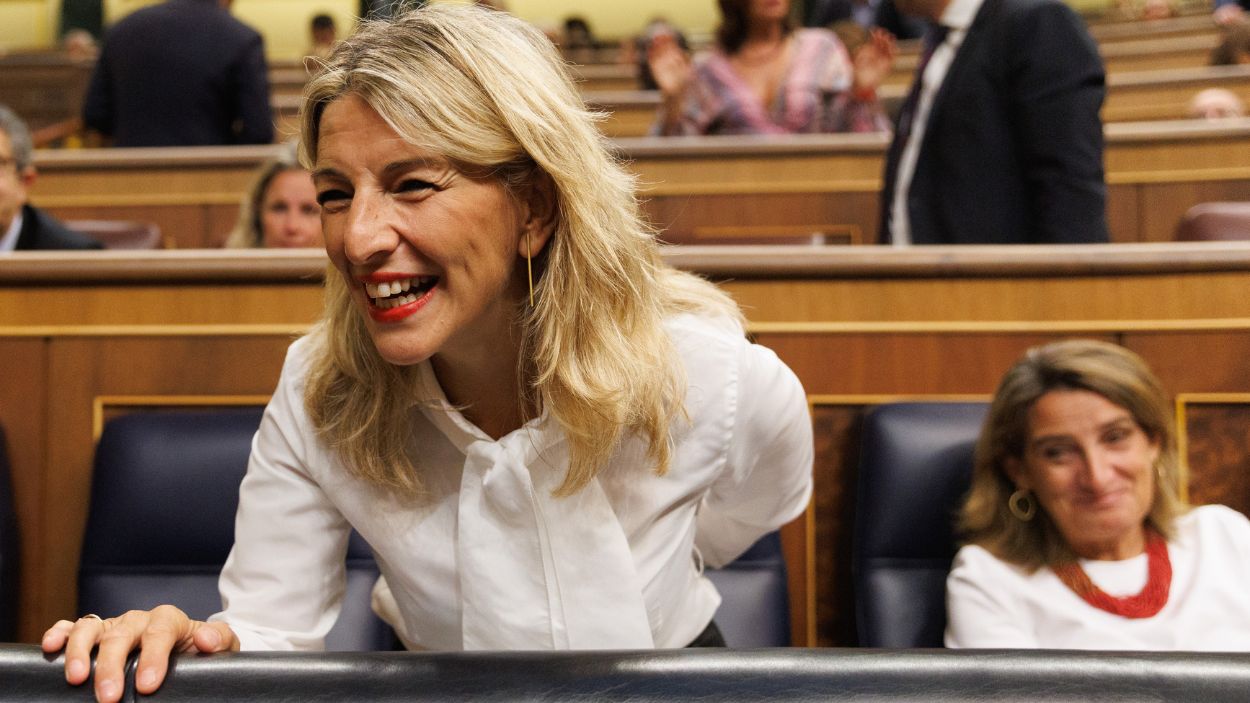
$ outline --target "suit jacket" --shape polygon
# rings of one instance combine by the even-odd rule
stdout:
[[[49,214],[30,205],[24,205],[22,209],[22,224],[15,247],[16,250],[79,250],[104,248],[101,243],[82,233],[71,231]]]
[[[107,34],[84,102],[84,124],[112,138],[115,146],[178,146],[266,143],[273,141],[273,125],[263,41],[259,33],[235,19],[214,0],[169,0],[160,4],[143,8],[122,19]]]
[[[1099,113],[1105,94],[1105,74],[1097,48],[1077,14],[1057,0],[985,0],[967,33],[933,102],[907,199],[913,244],[1106,242],[1109,238],[1106,222],[1102,124]],[[894,186],[891,177],[902,147],[896,143],[890,149],[881,201],[882,240],[889,242],[888,219]]]

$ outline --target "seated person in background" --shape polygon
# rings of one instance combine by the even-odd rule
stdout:
[[[659,36],[652,43],[647,61],[664,97],[653,132],[660,135],[767,134],[883,131],[890,125],[876,96],[876,89],[889,73],[896,51],[893,39],[883,31],[874,31],[871,40],[852,59],[836,36],[826,29],[791,29],[788,0],[718,0],[723,20],[717,31],[717,47],[693,63],[671,37]]]
[[[31,135],[25,123],[8,106],[0,105],[0,252],[19,250],[78,249],[101,249],[102,245],[90,237],[67,229],[50,215],[28,204],[28,190],[36,179],[36,170],[33,164],[33,147]]]
[[[657,37],[663,36],[670,37],[680,50],[688,55],[690,48],[687,38],[679,29],[662,17],[656,17],[651,20],[633,42],[623,42],[622,61],[637,64],[641,90],[658,90],[659,86],[652,74],[648,59],[650,48]]]
[[[341,607],[347,540],[353,526],[368,541],[400,612],[396,624],[404,641],[431,650],[642,649],[723,642],[712,619],[721,598],[699,567],[730,562],[758,539],[802,513],[809,501],[814,448],[804,389],[772,352],[747,341],[736,305],[711,283],[665,265],[640,211],[632,180],[610,153],[554,46],[536,29],[507,13],[437,2],[388,22],[368,23],[338,45],[325,70],[308,83],[302,115],[302,158],[314,167],[329,260],[324,321],[292,347],[258,433],[240,494],[235,543],[220,578],[224,610],[206,622],[192,621],[174,606],[56,623],[41,642],[46,652],[64,648],[68,682],[85,682],[91,650],[99,642],[94,677],[97,696],[117,701],[128,654],[138,646],[137,688],[150,694],[163,680],[171,651],[319,650]]]
[[[1191,100],[1187,109],[1188,116],[1195,119],[1203,119],[1214,120],[1230,118],[1239,118],[1245,116],[1245,104],[1237,95],[1226,89],[1220,88],[1209,88],[1198,92]]]
[[[98,55],[98,46],[96,40],[90,32],[81,28],[75,28],[65,32],[61,40],[61,48],[67,57],[76,62],[87,62],[94,61]]]
[[[311,44],[306,55],[322,59],[329,58],[337,41],[337,32],[335,22],[332,15],[322,13],[314,16],[310,24],[310,34]]]
[[[1250,0],[1215,0],[1215,6],[1213,14],[1214,21],[1221,26],[1229,26],[1247,22],[1247,12],[1250,8]]]
[[[324,245],[321,228],[321,208],[317,201],[317,192],[310,173],[296,162],[294,155],[283,155],[264,164],[258,172],[241,206],[239,220],[226,241],[226,246],[232,248],[264,247],[269,248],[298,247],[320,247]]]
[[[1250,21],[1232,25],[1224,29],[1219,43],[1212,52],[1210,61],[1211,65],[1237,65],[1250,64]]]
[[[950,647],[1250,651],[1250,523],[1243,514],[1219,505],[1189,508],[1177,498],[1178,462],[1171,406],[1163,389],[1141,358],[1124,348],[1104,342],[1073,340],[1033,348],[1006,373],[997,391],[978,444],[971,488],[960,514],[959,526],[968,543],[959,550],[947,582],[948,624],[945,643]]]
[[[593,32],[587,20],[580,16],[569,16],[563,22],[559,42],[560,47],[566,59],[576,64],[588,64],[594,62],[597,43]]]
[[[921,18],[901,14],[892,0],[816,0],[808,4],[807,26],[828,27],[844,22],[851,22],[866,30],[877,28],[885,29],[897,39],[916,39],[924,35],[925,23]]]

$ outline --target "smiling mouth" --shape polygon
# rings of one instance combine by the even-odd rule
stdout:
[[[364,287],[372,307],[381,310],[389,310],[415,302],[434,287],[439,281],[438,276],[420,276],[379,283],[365,283]]]

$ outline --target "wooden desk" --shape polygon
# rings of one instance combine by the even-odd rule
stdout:
[[[797,227],[855,232],[854,241],[871,242],[875,238],[881,167],[887,136],[875,135],[808,135],[766,138],[733,137],[620,139],[616,142],[639,179],[646,213],[674,241],[696,239],[701,229],[731,226]],[[169,149],[38,151],[35,158],[42,174],[32,193],[32,201],[67,219],[131,219],[155,221],[183,247],[217,246],[229,231],[254,168],[277,151],[278,146]],[[1218,124],[1191,122],[1112,123],[1107,128],[1108,215],[1113,236],[1119,241],[1170,241],[1177,221],[1187,208],[1202,201],[1250,199],[1250,119]]]
[[[1124,122],[1158,120],[1178,120],[1187,118],[1187,106],[1195,94],[1204,89],[1223,88],[1231,91],[1250,103],[1250,66],[1204,66],[1197,68],[1163,69],[1159,70],[1112,74],[1108,75],[1108,96],[1103,111],[1103,119],[1107,122]]]
[[[854,643],[849,571],[858,419],[865,408],[894,399],[986,398],[1007,366],[1029,345],[1083,335],[1116,341],[1146,356],[1177,401],[1190,498],[1250,510],[1250,364],[1250,243],[1040,247],[930,247],[900,251],[871,247],[682,247],[665,252],[671,263],[715,278],[744,305],[753,335],[794,369],[806,387],[816,435],[814,625],[821,645]],[[16,253],[0,265],[0,354],[5,360],[6,382],[0,385],[0,419],[8,434],[23,549],[21,640],[33,643],[48,623],[75,613],[75,576],[89,490],[94,432],[102,421],[117,414],[257,402],[267,397],[276,382],[285,347],[314,320],[320,307],[321,254],[252,251]]]

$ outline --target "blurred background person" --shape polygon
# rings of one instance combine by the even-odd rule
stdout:
[[[580,16],[570,16],[563,21],[562,28],[558,42],[565,59],[578,64],[594,63],[597,46],[597,41],[587,20]]]
[[[1227,26],[1247,22],[1247,12],[1250,8],[1250,0],[1215,0],[1215,8],[1213,14],[1214,21],[1221,26]]]
[[[89,31],[79,28],[67,30],[61,39],[61,50],[70,59],[77,62],[92,62],[98,57],[98,46],[96,40]]]
[[[886,32],[874,31],[871,41],[857,53],[854,63],[837,37],[829,30],[808,28],[792,31],[789,0],[719,0],[722,20],[716,34],[716,47],[693,63],[671,35],[659,35],[650,43],[648,60],[651,71],[664,97],[653,133],[667,135],[732,134],[764,134],[883,131],[889,124],[875,91],[891,69],[896,51],[893,40]]]
[[[638,70],[639,82],[641,90],[658,90],[659,86],[651,72],[648,57],[651,45],[657,37],[668,36],[687,57],[690,51],[689,41],[682,31],[663,17],[655,17],[649,21],[640,34],[632,41],[622,42],[621,62],[635,64]]]
[[[1212,120],[1245,117],[1245,104],[1237,95],[1226,89],[1220,88],[1210,88],[1198,92],[1191,100],[1187,108],[1187,113],[1190,118]]]
[[[50,215],[28,204],[28,193],[36,178],[36,171],[33,162],[33,143],[27,126],[8,106],[0,105],[0,253],[18,250],[65,249],[100,249],[103,245],[86,235],[71,231]]]
[[[337,41],[337,31],[335,22],[332,16],[321,12],[312,18],[310,24],[310,46],[306,54],[323,60],[328,58]]]
[[[108,31],[86,95],[83,111],[84,124],[121,147],[256,144],[272,142],[274,135],[264,46],[261,34],[234,18],[229,11],[230,0],[168,0],[136,10],[119,21]]]
[[[1219,42],[1213,51],[1210,60],[1211,65],[1235,65],[1250,64],[1250,22],[1233,24],[1224,29]]]
[[[926,26],[924,21],[917,17],[904,15],[899,12],[893,0],[816,0],[808,5],[805,25],[817,27],[828,27],[849,21],[866,30],[878,27],[890,32],[896,39],[915,39],[923,36]]]
[[[948,622],[945,642],[949,647],[1250,651],[1250,520],[1230,508],[1213,505],[1190,509],[1178,498],[1179,468],[1171,404],[1160,383],[1141,358],[1127,349],[1105,342],[1073,340],[1030,349],[1005,375],[996,393],[978,443],[971,488],[960,514],[959,526],[968,543],[959,550],[947,582]]]
[[[900,247],[921,244],[1006,244],[1103,243],[1109,241],[1103,156],[1104,134],[1100,113],[1106,92],[1105,73],[1099,51],[1082,18],[1060,0],[899,0],[900,9],[932,22],[908,93],[899,108],[894,137],[886,156],[879,212],[879,241]]]
[[[264,164],[256,175],[241,206],[239,219],[226,241],[226,246],[232,248],[264,247],[269,248],[319,247],[324,245],[320,218],[321,208],[317,201],[317,193],[310,173],[297,163],[293,155],[285,154]]]

